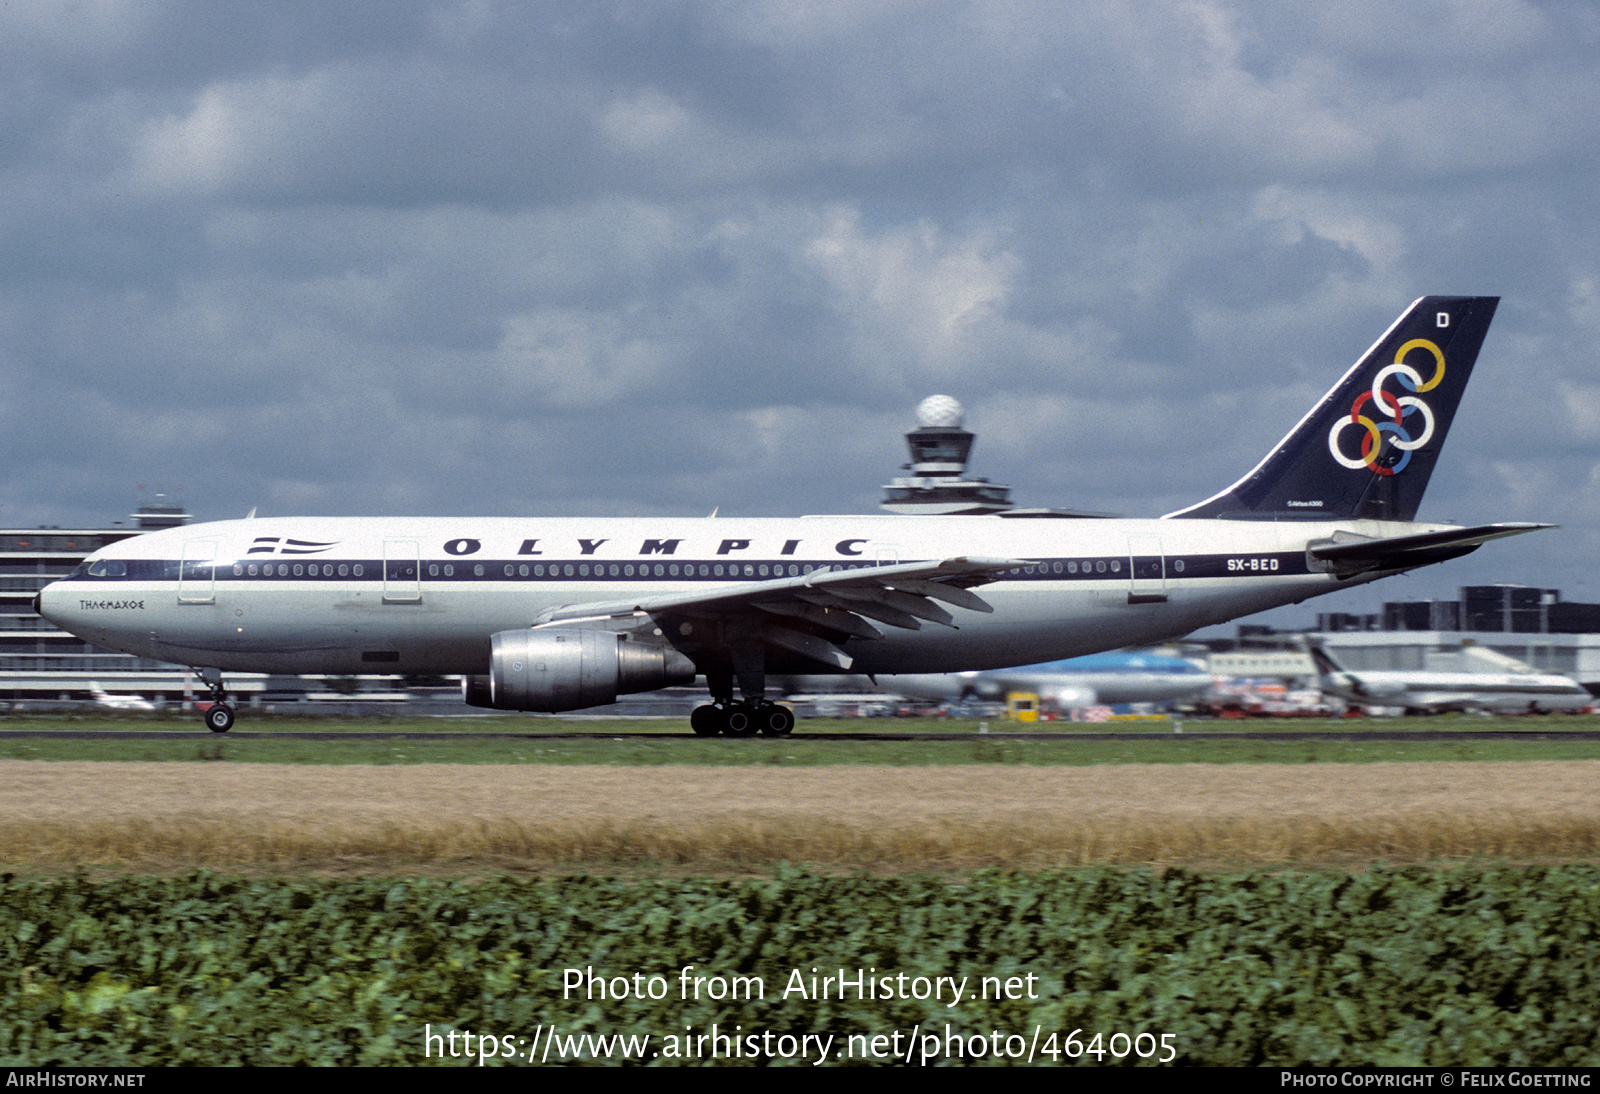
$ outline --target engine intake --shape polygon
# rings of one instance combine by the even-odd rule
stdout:
[[[490,674],[463,678],[463,697],[468,705],[498,709],[546,712],[566,711],[613,703],[619,694],[649,691],[677,684],[692,683],[697,671],[690,659],[669,645],[641,642],[627,634],[603,630],[576,628],[502,631],[493,635]]]

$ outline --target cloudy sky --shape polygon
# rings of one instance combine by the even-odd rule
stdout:
[[[955,394],[979,436],[973,470],[1014,485],[1019,501],[1153,517],[1209,495],[1247,471],[1411,299],[1431,292],[1502,295],[1502,305],[1421,516],[1461,521],[1541,520],[1566,526],[1320,605],[1321,610],[1373,610],[1380,600],[1451,594],[1459,583],[1516,581],[1600,601],[1600,209],[1600,8],[1509,0],[1360,0],[1333,5],[1165,0],[1072,4],[792,0],[705,2],[223,4],[39,0],[0,5],[0,427],[6,440],[0,524],[100,524],[125,515],[151,489],[174,489],[201,519],[261,514],[760,515],[874,510],[924,395]]]

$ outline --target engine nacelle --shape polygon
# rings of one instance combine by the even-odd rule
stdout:
[[[631,634],[587,628],[554,629],[509,630],[492,635],[490,675],[464,677],[463,696],[468,705],[508,710],[559,712],[613,703],[619,694],[649,691],[673,685],[692,683],[697,672],[690,659],[669,645],[638,641]]]

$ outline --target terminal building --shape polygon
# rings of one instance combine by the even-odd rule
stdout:
[[[1329,613],[1318,616],[1318,628],[1351,670],[1414,670],[1423,668],[1427,651],[1443,651],[1467,644],[1484,647],[1522,662],[1540,672],[1568,675],[1600,696],[1600,605],[1562,601],[1559,590],[1500,584],[1462,587],[1457,601],[1386,602],[1381,615],[1359,616]]]
[[[86,555],[109,544],[139,533],[129,529],[0,529],[0,695],[16,699],[17,689],[32,690],[18,682],[70,674],[124,672],[149,667],[139,659],[102,651],[53,626],[33,611],[33,599],[46,584],[72,572]]]
[[[159,494],[131,515],[132,525],[116,522],[109,528],[72,528],[0,529],[0,702],[58,702],[89,699],[96,685],[110,693],[137,693],[149,698],[181,699],[194,689],[193,681],[187,668],[100,648],[57,628],[34,611],[33,601],[40,589],[57,578],[71,573],[88,555],[106,545],[145,533],[186,524],[191,515]],[[230,687],[247,695],[263,691],[265,678],[241,680],[237,689],[230,677]]]

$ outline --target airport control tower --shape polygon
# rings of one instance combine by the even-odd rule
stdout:
[[[994,484],[983,478],[967,478],[964,473],[976,435],[962,428],[963,410],[958,400],[946,395],[932,395],[922,401],[917,408],[919,427],[905,434],[912,461],[901,468],[911,473],[886,485],[881,507],[894,513],[930,515],[980,515],[1004,512],[1013,508],[1010,486]]]

